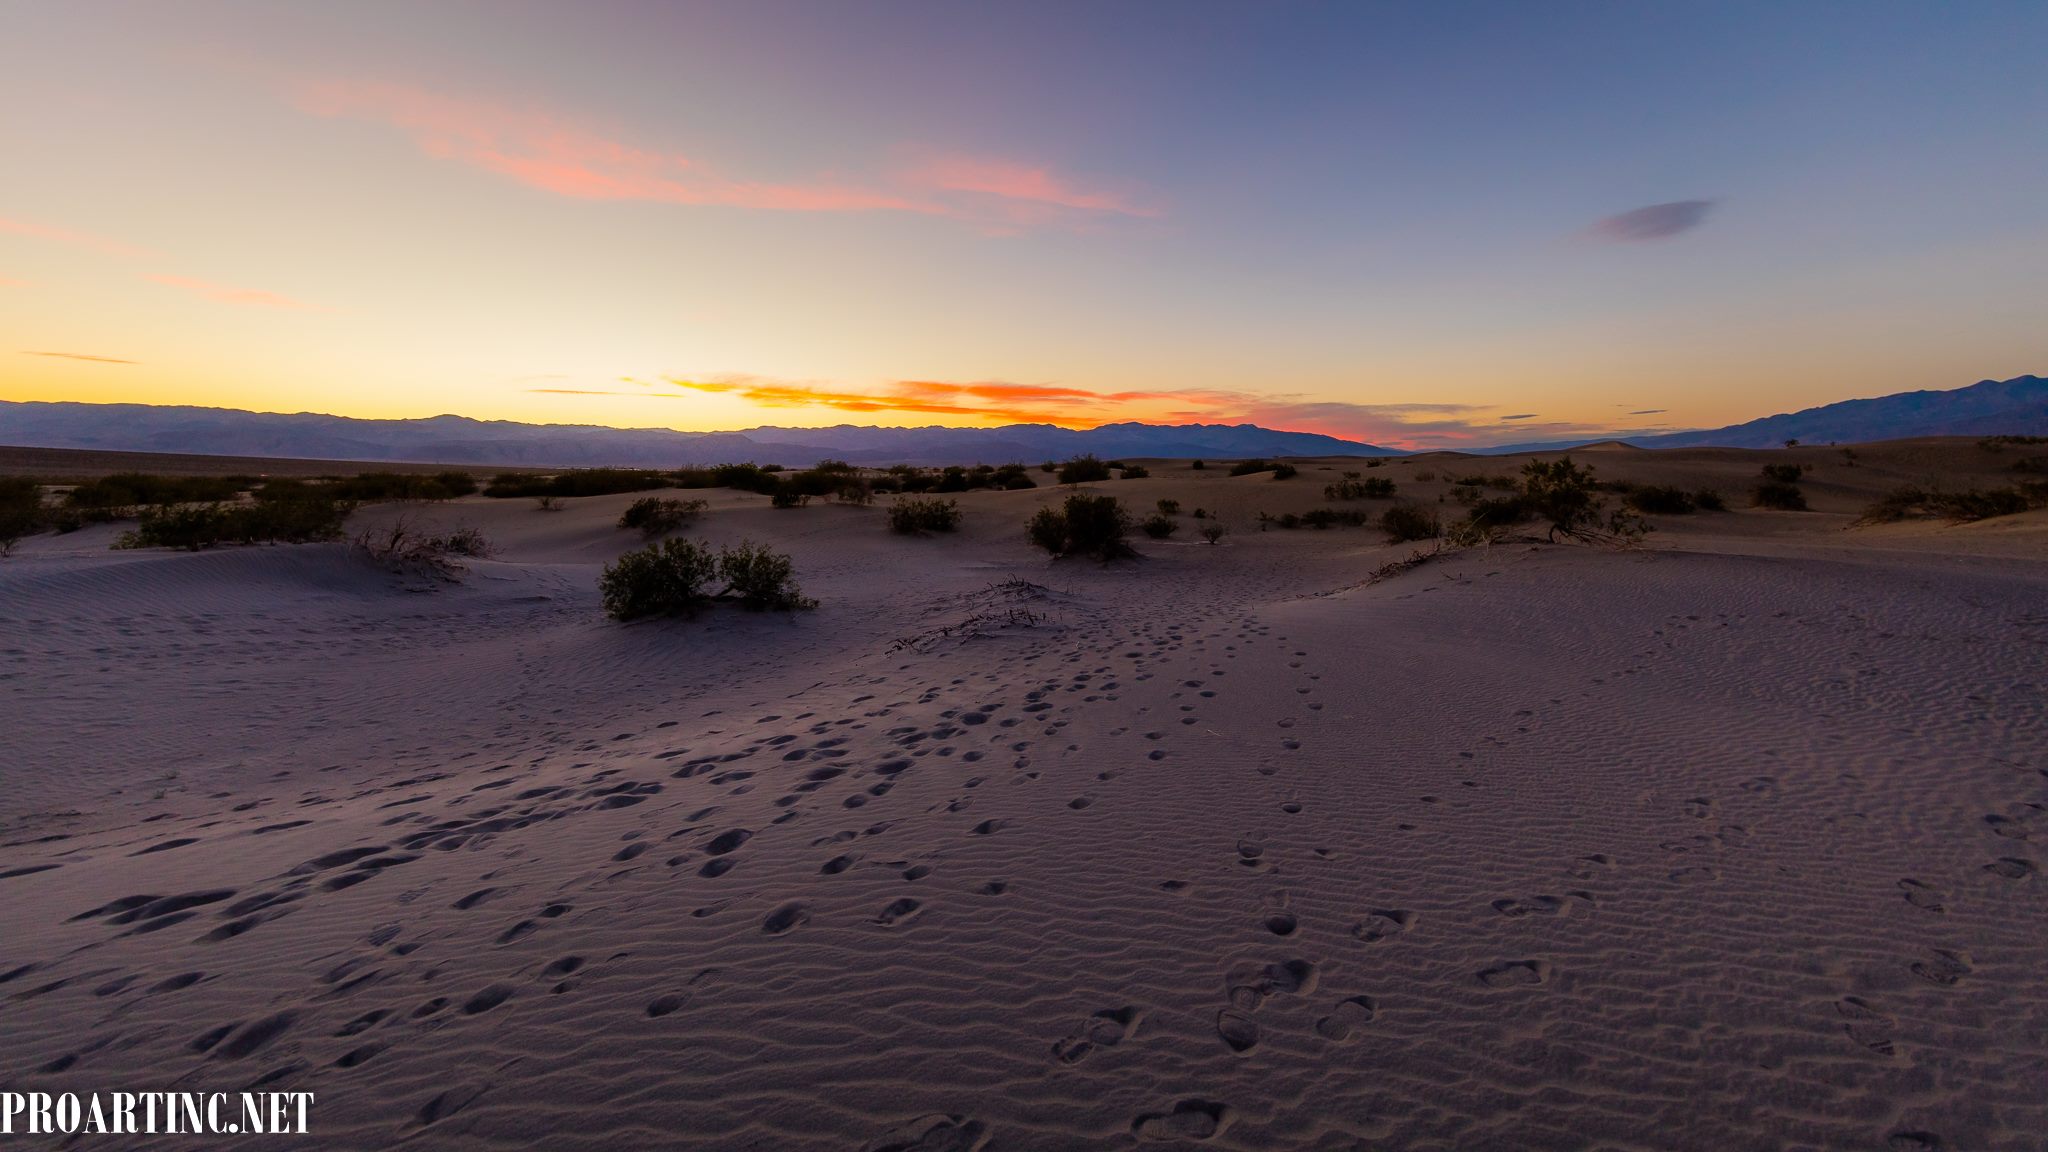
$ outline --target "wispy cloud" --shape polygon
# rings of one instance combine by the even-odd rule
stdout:
[[[1647,409],[1645,410],[1635,410],[1628,413],[1631,415],[1642,415],[1661,414],[1669,410],[1663,409]]]
[[[30,285],[28,281],[10,277],[0,276],[0,287],[26,287]]]
[[[13,234],[85,249],[116,257],[141,257],[151,255],[151,251],[116,240],[94,234],[26,221],[0,217],[0,233]]]
[[[48,351],[34,351],[24,350],[22,354],[36,356],[103,363],[129,365],[139,363],[133,360],[102,356],[66,352]]]
[[[323,310],[318,307],[270,291],[231,287],[192,278],[168,274],[152,273],[146,278],[159,284],[183,290],[220,303],[289,310]]]
[[[998,159],[946,156],[927,159],[887,178],[849,179],[827,176],[792,182],[733,176],[684,153],[632,145],[615,133],[588,128],[549,112],[451,96],[404,84],[331,81],[304,85],[295,96],[298,107],[312,115],[382,121],[406,133],[428,156],[471,165],[524,185],[561,196],[597,200],[629,200],[787,212],[906,212],[960,218],[1003,226],[1037,222],[1056,215],[1153,215],[1122,196],[1081,187],[1045,167]]]
[[[1666,239],[1694,229],[1704,221],[1716,201],[1710,200],[1686,200],[1651,205],[1607,217],[1594,223],[1588,230],[1589,234],[1600,239],[1619,242],[1636,242]]]
[[[1502,421],[1518,421],[1532,419],[1539,414],[1533,413],[1523,413],[1519,414],[1503,415],[1497,418]]]

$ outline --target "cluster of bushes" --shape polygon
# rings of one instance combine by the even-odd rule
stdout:
[[[1806,511],[1809,507],[1803,492],[1797,485],[1807,470],[1805,466],[1794,464],[1767,464],[1761,470],[1763,481],[1753,489],[1751,502],[1753,506],[1782,511]]]
[[[945,494],[987,489],[1008,491],[1030,489],[1037,486],[1023,465],[1014,463],[1000,466],[978,465],[972,467],[950,466],[940,469],[924,469],[901,465],[891,467],[870,481],[871,490],[880,493],[898,492],[908,494],[936,493]]]
[[[5,555],[20,538],[42,531],[48,523],[48,515],[43,505],[40,485],[33,479],[25,477],[0,477],[0,555]]]
[[[486,558],[494,551],[491,542],[474,527],[462,527],[443,534],[430,534],[416,531],[408,519],[401,517],[384,529],[365,529],[354,541],[356,551],[378,564],[399,572],[424,572],[450,579],[457,577],[462,569],[453,558]]]
[[[1299,473],[1294,465],[1283,462],[1272,462],[1261,459],[1249,459],[1234,464],[1229,470],[1229,475],[1235,477],[1267,472],[1273,472],[1272,480],[1282,480],[1292,478]]]
[[[84,514],[88,520],[123,518],[142,506],[230,501],[259,483],[255,477],[164,476],[139,473],[120,473],[77,484],[65,497],[62,507]]]
[[[1111,478],[1111,466],[1089,453],[1071,458],[1058,466],[1057,477],[1061,484],[1073,484],[1105,482]]]
[[[1996,435],[1983,438],[1978,443],[1980,448],[1995,451],[2005,446],[2048,444],[2048,436],[2026,435]]]
[[[617,525],[623,529],[635,529],[650,539],[679,529],[692,522],[709,505],[702,499],[683,500],[657,497],[643,497],[633,502],[621,515]]]
[[[144,509],[136,528],[119,536],[115,548],[172,547],[195,551],[222,544],[250,544],[262,542],[305,543],[339,539],[344,520],[355,505],[314,490],[306,494],[279,495],[241,504],[218,502],[161,505]]]
[[[1548,522],[1548,536],[1553,542],[1560,535],[1581,539],[1634,542],[1650,529],[1639,516],[1624,508],[1614,510],[1604,521],[1599,517],[1605,506],[1592,467],[1579,467],[1567,456],[1551,461],[1531,461],[1507,485],[1507,493],[1494,497],[1479,497],[1480,484],[1498,489],[1500,477],[1466,478],[1454,492],[1469,508],[1464,520],[1446,526],[1438,520],[1435,532],[1457,541],[1480,541],[1507,527],[1534,520]],[[1429,538],[1422,534],[1433,516],[1411,506],[1408,510],[1390,510],[1393,520],[1382,517],[1382,526],[1396,540]]]
[[[2015,514],[2048,502],[2048,483],[1987,490],[1972,489],[1961,492],[1926,491],[1912,486],[1898,488],[1865,510],[1858,523],[1889,523],[1916,516],[1942,517],[1952,522],[1969,522]]]
[[[703,541],[669,539],[626,554],[605,568],[598,582],[604,610],[612,618],[623,621],[652,616],[691,616],[715,600],[728,599],[751,611],[815,609],[816,601],[802,596],[790,558],[748,541],[713,552]],[[714,593],[713,584],[722,580],[725,585]]]
[[[920,535],[936,532],[951,532],[956,530],[962,517],[956,501],[931,498],[905,498],[896,500],[888,509],[888,523],[892,532],[908,535]]]
[[[671,476],[654,470],[617,468],[592,468],[574,470],[551,475],[508,473],[496,475],[483,490],[484,496],[500,498],[539,497],[572,498],[651,490],[673,486]]]
[[[1640,513],[1665,515],[1690,514],[1699,511],[1725,511],[1725,501],[1718,491],[1704,488],[1690,492],[1674,486],[1647,485],[1641,486],[1617,486],[1623,494],[1623,503],[1632,510]]]
[[[1302,514],[1284,513],[1276,517],[1262,512],[1258,514],[1262,532],[1269,525],[1291,530],[1306,527],[1323,531],[1335,526],[1364,527],[1371,521],[1369,515],[1361,510],[1318,508]]]
[[[1068,497],[1062,507],[1041,507],[1026,526],[1031,542],[1057,557],[1074,556],[1091,556],[1106,561],[1136,554],[1126,539],[1131,519],[1115,497],[1076,494]]]
[[[1325,496],[1329,501],[1352,500],[1370,498],[1392,498],[1396,491],[1396,483],[1389,478],[1379,477],[1360,479],[1360,472],[1345,472],[1341,481],[1325,486]]]
[[[1411,540],[1433,540],[1444,534],[1443,520],[1434,511],[1419,504],[1397,504],[1380,514],[1380,531],[1387,533],[1387,542],[1391,544],[1404,544]]]
[[[403,501],[441,501],[472,494],[478,491],[478,483],[468,472],[446,471],[432,475],[377,472],[327,480],[321,486],[335,498],[363,503]],[[276,485],[281,481],[273,480],[266,483],[265,489]]]

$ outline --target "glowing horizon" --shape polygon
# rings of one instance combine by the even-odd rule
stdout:
[[[793,0],[759,5],[379,6],[145,4],[27,9],[0,50],[0,87],[24,113],[0,124],[11,167],[0,219],[0,399],[178,404],[380,418],[436,416],[707,431],[759,426],[1250,423],[1410,448],[1713,427],[1840,400],[2042,371],[2048,352],[2032,302],[2048,297],[2044,152],[2016,147],[2048,113],[2048,94],[2017,81],[2048,14],[2032,9],[1861,13],[1775,10],[1552,12],[1489,4],[1463,16],[1409,8],[1268,9],[1220,4],[930,9],[904,2],[863,9]]]

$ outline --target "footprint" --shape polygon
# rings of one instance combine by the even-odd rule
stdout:
[[[1538,986],[1546,983],[1551,973],[1551,967],[1547,962],[1539,960],[1524,960],[1505,963],[1481,970],[1476,974],[1479,981],[1488,988],[1505,988]]]
[[[1944,914],[1946,910],[1942,893],[1928,885],[1915,879],[1905,878],[1898,881],[1898,886],[1902,891],[1907,902],[1918,908],[1939,914]]]
[[[976,1152],[987,1143],[991,1132],[983,1122],[956,1115],[935,1114],[922,1117],[899,1126],[883,1136],[862,1146],[861,1152]]]
[[[1523,899],[1507,898],[1493,901],[1491,906],[1497,913],[1510,918],[1518,918],[1534,914],[1541,915],[1555,915],[1565,911],[1568,906],[1563,898],[1549,895],[1541,895]]]
[[[1064,1064],[1077,1063],[1095,1049],[1114,1047],[1134,1035],[1142,1014],[1135,1006],[1099,1010],[1081,1023],[1076,1032],[1055,1043],[1053,1050],[1057,1058]]]
[[[875,918],[875,922],[884,926],[893,926],[907,921],[915,917],[921,908],[921,902],[913,898],[906,897],[890,902]]]
[[[2020,880],[2032,875],[2038,868],[2030,859],[2015,857],[2004,857],[1984,866],[1984,870],[1996,876],[2010,880]]]
[[[1319,1019],[1315,1025],[1315,1029],[1319,1035],[1334,1042],[1343,1042],[1350,1038],[1352,1032],[1375,1019],[1377,1014],[1377,1004],[1373,997],[1366,995],[1359,995],[1342,1000],[1330,1014]]]
[[[1317,977],[1316,965],[1306,960],[1290,960],[1264,965],[1241,965],[1226,978],[1226,994],[1232,1008],[1245,1012],[1254,1011],[1265,999],[1282,994],[1306,994],[1313,991]]]
[[[781,935],[808,921],[810,914],[808,907],[800,902],[789,902],[777,908],[764,920],[762,928],[763,932],[770,935]]]
[[[1257,1022],[1245,1012],[1234,1009],[1224,1009],[1217,1014],[1216,1027],[1218,1035],[1233,1052],[1241,1053],[1250,1050],[1258,1043],[1260,1032]]]
[[[1969,955],[1965,952],[1935,949],[1933,959],[1918,961],[1909,966],[1912,974],[1937,985],[1947,987],[1956,985],[1961,979],[1974,971]]]
[[[1230,1111],[1225,1104],[1199,1099],[1185,1099],[1175,1103],[1170,1111],[1140,1114],[1132,1123],[1132,1134],[1142,1141],[1208,1140],[1222,1132],[1230,1121]]]
[[[1370,912],[1365,920],[1353,926],[1350,934],[1363,942],[1374,943],[1408,931],[1418,919],[1417,914],[1411,911],[1396,909],[1375,909]]]
[[[1878,1054],[1889,1057],[1897,1054],[1893,1042],[1894,1020],[1859,997],[1849,995],[1836,1003],[1837,1013],[1846,1020],[1845,1031],[1851,1039]]]
[[[1293,913],[1283,911],[1268,915],[1263,923],[1266,929],[1276,935],[1284,937],[1291,935],[1295,932],[1298,926],[1298,919]]]
[[[659,997],[647,1004],[646,1015],[651,1018],[661,1018],[676,1012],[688,1002],[688,995],[671,993]]]

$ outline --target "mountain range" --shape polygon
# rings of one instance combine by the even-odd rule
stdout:
[[[1090,453],[1103,457],[1396,456],[1399,450],[1313,433],[1272,430],[1253,425],[1158,425],[1130,422],[1077,430],[1038,423],[991,428],[838,426],[825,428],[764,427],[709,433],[488,421],[447,414],[423,419],[371,420],[310,413],[284,414],[183,406],[0,401],[0,444],[31,447],[340,460],[563,467],[604,465],[662,467],[744,461],[804,465],[829,457],[867,465],[1033,462]],[[1557,449],[1614,438],[1638,447],[1775,447],[1787,440],[1849,443],[1932,435],[2048,434],[2048,380],[2030,375],[1943,391],[1918,391],[1846,401],[1720,428],[1640,436],[1601,436],[1473,449],[1492,454]]]
[[[1619,440],[1630,445],[1649,448],[1711,446],[1770,449],[1795,439],[1805,443],[1852,443],[1925,436],[2048,435],[2048,379],[2025,374],[2005,381],[1988,380],[1953,390],[1921,390],[1847,401],[1762,418],[1717,429],[1684,431],[1649,436],[1607,437],[1502,445],[1478,450],[1497,454],[1570,448],[1590,442]]]
[[[0,401],[0,444],[31,447],[290,458],[515,466],[626,466],[661,467],[746,461],[806,465],[827,457],[868,465],[1035,462],[1091,453],[1104,458],[1391,455],[1390,449],[1313,433],[1275,431],[1252,425],[1156,425],[1120,422],[1082,431],[1037,423],[988,428],[842,426],[798,429],[772,427],[705,433],[576,425],[539,425],[444,415],[421,419],[371,420],[310,413],[283,414],[182,406]]]

